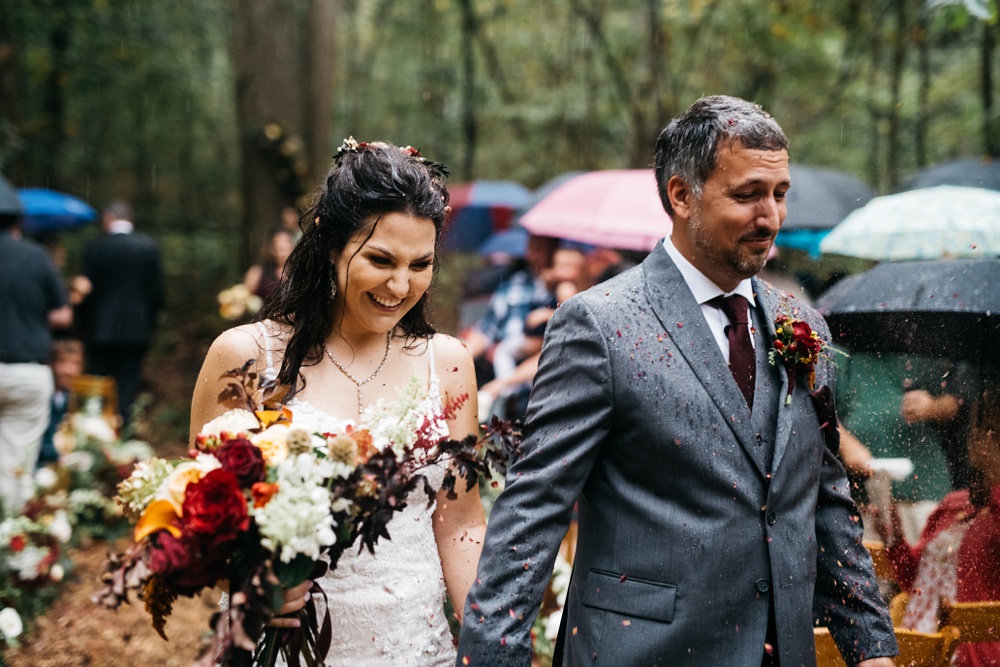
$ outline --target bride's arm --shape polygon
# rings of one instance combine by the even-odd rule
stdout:
[[[449,500],[443,492],[438,494],[434,520],[434,533],[448,593],[459,619],[464,608],[466,595],[475,577],[485,531],[485,521],[477,483],[469,492],[464,492],[464,484],[459,479],[457,500]],[[434,338],[437,369],[446,401],[462,395],[469,397],[457,412],[455,419],[448,423],[451,439],[461,439],[472,433],[478,434],[476,382],[471,353],[454,338],[439,335]]]
[[[194,389],[191,406],[189,442],[193,443],[196,436],[204,425],[225,412],[227,408],[218,402],[218,397],[225,385],[221,377],[223,373],[241,366],[249,359],[257,359],[260,355],[260,348],[252,331],[247,326],[227,330],[219,335],[212,344],[203,363]]]

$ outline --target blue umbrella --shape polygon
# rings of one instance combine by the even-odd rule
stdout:
[[[22,229],[26,234],[36,234],[45,232],[60,231],[82,227],[97,219],[97,211],[81,200],[73,196],[52,190],[37,188],[25,188],[17,192],[23,206]]]
[[[485,180],[449,186],[451,211],[442,240],[442,246],[450,250],[473,251],[494,233],[509,228],[517,211],[529,202],[531,191],[519,183],[512,181],[492,181]]]
[[[528,242],[529,232],[518,224],[509,229],[492,235],[478,247],[479,254],[486,255],[497,253],[503,253],[512,257],[521,258],[525,256]]]

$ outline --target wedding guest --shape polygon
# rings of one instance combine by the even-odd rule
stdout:
[[[55,435],[67,412],[74,380],[82,374],[84,366],[84,350],[81,342],[73,339],[56,339],[52,345],[51,366],[54,383],[54,390],[52,395],[49,422],[42,439],[37,465],[41,466],[59,461],[59,453],[55,444]]]
[[[531,235],[528,240],[525,262],[523,266],[503,279],[499,287],[491,297],[485,314],[472,326],[463,332],[462,339],[471,352],[476,363],[477,381],[480,386],[496,377],[498,373],[493,364],[493,354],[497,345],[506,340],[515,345],[523,341],[525,317],[531,312],[548,305],[552,297],[551,292],[547,289],[542,272],[551,265],[553,255],[560,241],[555,238]]]
[[[82,336],[86,351],[86,370],[91,374],[112,377],[116,383],[119,411],[123,421],[130,417],[130,409],[139,393],[143,364],[157,326],[158,316],[165,302],[165,292],[160,250],[154,241],[146,235],[135,231],[131,208],[125,201],[114,201],[104,210],[102,218],[103,235],[86,246],[83,259],[84,275],[90,283],[90,290],[79,306]]]
[[[477,432],[474,370],[470,354],[458,340],[435,332],[426,317],[440,234],[448,200],[444,168],[423,158],[417,151],[382,143],[358,143],[348,139],[340,150],[306,219],[311,221],[287,262],[288,287],[264,305],[257,322],[223,332],[210,347],[192,398],[192,440],[202,425],[226,411],[217,399],[226,382],[221,374],[252,359],[256,372],[291,388],[285,403],[296,419],[310,420],[318,432],[336,432],[361,424],[364,411],[380,401],[394,401],[415,379],[421,389],[421,400],[411,405],[401,423],[428,424],[434,434],[460,439]],[[437,667],[454,662],[455,650],[444,608],[446,593],[460,614],[474,574],[484,531],[483,510],[477,487],[450,500],[442,487],[443,469],[428,470],[428,483],[439,492],[429,505],[421,488],[387,524],[391,539],[379,541],[374,554],[354,548],[341,555],[336,569],[318,581],[333,613],[332,648],[325,664],[355,667]],[[311,581],[288,591],[280,616],[302,609]],[[278,627],[294,627],[298,619],[277,617],[271,622]]]
[[[269,236],[263,259],[249,268],[244,277],[244,286],[253,294],[265,300],[271,296],[282,283],[284,271],[287,260],[295,245],[295,241],[291,233],[284,229],[280,229],[272,232]]]
[[[72,322],[72,312],[68,304],[61,277],[51,259],[39,245],[20,237],[20,212],[0,211],[0,319],[0,409],[0,517],[16,514],[34,493],[33,476],[42,438],[49,421],[53,379],[48,363],[52,340],[52,328],[67,328]]]
[[[971,415],[968,458],[973,471],[970,488],[949,492],[931,515],[917,543],[911,546],[903,535],[896,515],[883,536],[896,582],[909,596],[902,624],[906,628],[923,632],[937,632],[941,598],[957,602],[1000,601],[1000,395],[994,383],[980,398]],[[960,667],[981,667],[1000,664],[1000,642],[960,644],[952,664]]]
[[[828,627],[848,665],[891,667],[897,647],[888,611],[880,594],[842,466],[836,458],[835,365],[826,357],[802,363],[776,349],[776,318],[789,316],[799,333],[811,326],[829,346],[829,331],[816,311],[756,279],[785,217],[785,195],[790,186],[786,137],[774,119],[755,105],[729,96],[701,98],[668,125],[656,143],[655,173],[663,206],[673,220],[672,231],[640,266],[566,301],[550,320],[528,410],[521,458],[509,468],[505,488],[493,506],[477,577],[468,595],[456,666],[528,666],[531,658],[531,629],[575,502],[579,499],[579,535],[555,663],[568,666],[641,665],[754,667],[815,664],[814,620]],[[768,364],[769,349],[775,349],[777,364]]]

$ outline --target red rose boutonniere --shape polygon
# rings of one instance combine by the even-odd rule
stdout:
[[[809,390],[815,389],[815,365],[824,349],[823,341],[807,322],[782,314],[775,319],[776,335],[773,347],[769,353],[769,363],[775,365],[777,358],[783,362],[788,372],[789,386],[786,405],[790,403],[794,389],[796,376],[799,371],[803,371]]]

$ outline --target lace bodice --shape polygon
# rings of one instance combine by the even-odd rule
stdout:
[[[433,530],[433,504],[429,505],[421,488],[410,495],[404,510],[395,514],[387,526],[391,539],[377,542],[374,556],[366,550],[359,553],[356,546],[344,553],[335,569],[319,581],[327,597],[333,629],[333,641],[325,665],[349,667],[449,667],[455,663],[455,649],[444,608],[446,590]],[[433,345],[428,343],[429,379],[426,398],[414,409],[433,420],[443,437],[449,434],[442,415],[440,383],[435,370]],[[294,399],[288,403],[296,423],[314,425],[318,431],[339,431],[353,421],[336,418],[319,411],[307,401]],[[423,470],[434,489],[440,488],[444,472],[443,467],[431,466]],[[268,366],[272,366],[269,345],[265,344]]]

